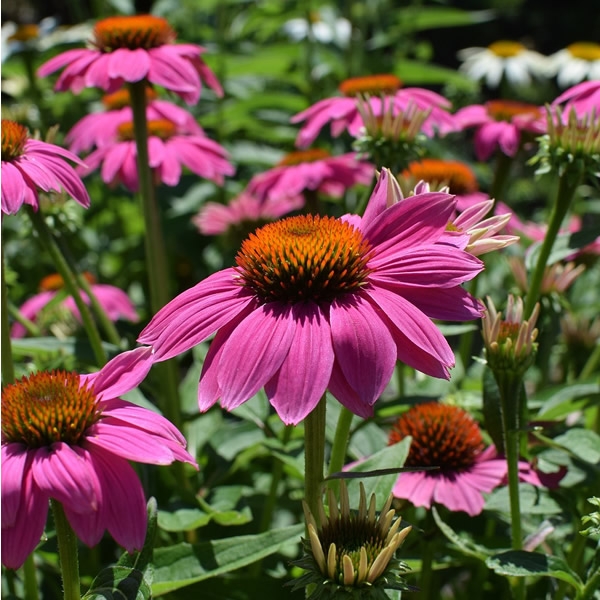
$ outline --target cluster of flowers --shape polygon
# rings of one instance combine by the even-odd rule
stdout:
[[[458,169],[463,194],[453,193],[447,170],[434,182],[423,181],[423,162],[411,164],[400,177],[406,182],[417,180],[406,197],[395,174],[383,167],[364,213],[330,217],[302,213],[263,226],[244,241],[231,268],[223,269],[182,293],[157,312],[138,337],[140,348],[118,355],[96,374],[38,373],[5,387],[2,396],[2,496],[3,564],[18,568],[41,539],[50,498],[61,503],[76,534],[89,545],[96,544],[106,529],[128,550],[142,547],[145,528],[144,494],[128,460],[165,465],[177,460],[196,465],[181,434],[165,418],[117,398],[140,384],[153,364],[180,355],[214,335],[199,378],[198,401],[201,412],[217,404],[231,411],[263,389],[284,424],[298,424],[313,411],[326,390],[357,416],[370,417],[399,360],[428,375],[447,379],[455,361],[451,348],[433,320],[464,321],[481,317],[486,309],[461,286],[484,270],[479,255],[515,243],[514,235],[498,235],[512,217],[511,212],[485,218],[495,202],[479,194],[468,172]],[[163,18],[138,16],[104,19],[94,28],[94,48],[71,50],[50,60],[38,70],[42,77],[64,68],[55,89],[76,91],[93,86],[107,91],[106,112],[86,116],[66,136],[72,152],[30,138],[25,128],[14,122],[2,122],[2,213],[15,214],[24,204],[39,207],[39,191],[65,191],[86,208],[90,199],[69,159],[82,174],[83,163],[73,152],[92,152],[85,158],[89,168],[100,166],[103,181],[136,190],[138,182],[130,96],[122,86],[143,82],[168,89],[189,103],[197,103],[203,81],[219,95],[222,87],[200,57],[201,47],[173,43],[174,33]],[[483,161],[496,148],[510,156],[516,152],[523,131],[543,131],[542,109],[492,104],[465,108],[452,116],[446,99],[425,89],[402,88],[397,78],[386,76],[344,82],[341,97],[324,99],[292,119],[303,124],[296,143],[305,150],[285,157],[277,167],[252,179],[243,195],[217,216],[221,221],[272,219],[302,207],[316,193],[337,197],[354,184],[370,184],[376,167],[352,154],[332,157],[319,150],[306,150],[329,122],[332,134],[396,136],[406,140],[477,127],[476,152]],[[503,483],[507,467],[492,445],[485,450],[478,425],[463,410],[436,404],[414,407],[398,421],[389,439],[392,444],[410,435],[414,439],[408,464],[441,466],[440,473],[402,473],[393,493],[423,507],[437,501],[474,516],[484,508],[482,494]],[[218,183],[233,172],[224,149],[208,138],[189,114],[144,86],[150,164],[158,181],[175,186],[183,166]],[[568,91],[554,101],[577,118],[598,105],[600,82],[588,82]],[[111,316],[135,319],[134,308],[111,296]],[[209,234],[222,230],[204,213],[197,225]],[[402,539],[395,532],[381,542],[395,551]],[[439,439],[447,440],[446,462],[439,464]],[[522,477],[538,483],[537,475],[522,464]],[[487,344],[497,343],[497,328],[489,327]],[[525,327],[531,346],[535,321],[533,317]],[[520,326],[524,315],[517,310],[508,317]],[[556,127],[569,125],[558,112]],[[364,579],[380,571],[371,564]],[[431,430],[444,432],[434,439],[426,437]],[[498,313],[489,307],[494,324]],[[48,294],[38,304],[48,304]]]

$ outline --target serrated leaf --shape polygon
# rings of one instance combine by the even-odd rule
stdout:
[[[102,570],[99,574],[93,581],[89,591],[83,596],[82,600],[149,600],[152,596],[150,585],[146,581],[142,572],[137,569],[119,566],[115,566]]]
[[[544,554],[519,550],[512,550],[489,557],[486,561],[487,566],[497,573],[502,575],[519,577],[532,576],[547,576],[562,580],[580,590],[583,586],[580,578],[561,558]]]
[[[240,536],[206,542],[194,545],[183,543],[165,548],[155,549],[154,568],[154,582],[152,586],[152,592],[154,596],[170,592],[207,579],[241,568],[277,552],[282,545],[291,542],[300,542],[300,537],[304,530],[304,525],[300,524],[280,529],[272,530],[261,534]]]
[[[520,510],[522,514],[536,514],[543,515],[559,514],[564,511],[559,504],[552,498],[548,494],[546,488],[539,488],[529,484],[519,483]],[[485,509],[510,514],[510,504],[507,485],[504,487],[495,489],[488,498],[485,505]]]

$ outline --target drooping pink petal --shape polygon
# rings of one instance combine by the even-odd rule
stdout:
[[[463,511],[472,516],[479,514],[483,509],[485,501],[480,490],[472,487],[465,480],[462,473],[458,473],[451,478],[441,475],[437,477],[433,498],[434,501],[445,506],[453,511]]]
[[[343,405],[349,410],[355,414],[365,419],[373,416],[373,406],[364,401],[350,385],[347,380],[337,360],[334,363],[328,388],[331,394]]]
[[[37,194],[35,191],[35,186],[26,181],[21,171],[14,165],[9,162],[2,161],[2,173],[1,200],[2,212],[6,214],[15,214],[23,204],[28,196],[33,195],[37,201]]]
[[[295,425],[304,419],[315,407],[324,393],[330,380],[334,359],[330,330],[326,318],[316,304],[309,302],[305,304],[298,304],[292,307],[292,319],[295,324],[295,331],[288,354],[280,368],[264,387],[271,403],[284,423]],[[290,398],[297,398],[296,402],[290,402]]]
[[[141,48],[136,49],[118,48],[110,53],[107,68],[109,78],[119,78],[129,82],[136,82],[142,80],[148,73],[150,66],[150,59],[147,51]]]
[[[231,410],[250,398],[270,380],[280,367],[288,353],[294,333],[295,327],[290,307],[273,302],[258,307],[237,325],[225,343],[219,363],[218,381],[221,392],[221,403],[224,408]],[[243,346],[244,353],[239,352]],[[252,340],[251,345],[246,342]]]
[[[37,75],[42,78],[47,76],[67,65],[71,64],[83,56],[90,56],[91,51],[88,49],[70,49],[52,58],[40,66],[37,71]]]
[[[0,471],[1,479],[1,504],[2,508],[1,512],[2,528],[14,525],[18,515],[24,483],[23,481],[26,471],[31,460],[28,456],[27,447],[23,444],[13,442],[2,444],[1,449],[1,463],[2,467]]]
[[[437,475],[429,475],[425,472],[409,472],[400,474],[393,489],[393,495],[399,498],[408,499],[414,506],[422,506],[428,509],[432,506],[434,493],[438,482]]]
[[[372,405],[381,394],[390,380],[395,366],[397,353],[394,341],[389,331],[376,310],[367,300],[359,294],[338,298],[332,302],[330,311],[331,334],[336,358],[345,377],[349,384],[366,404]]]

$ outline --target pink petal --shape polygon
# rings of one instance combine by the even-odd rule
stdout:
[[[355,414],[365,419],[373,416],[373,408],[370,404],[366,403],[350,385],[343,372],[337,360],[335,360],[332,370],[331,377],[328,387],[331,394],[343,405],[349,410]]]
[[[390,380],[396,363],[397,349],[391,334],[378,312],[366,299],[359,295],[348,296],[332,301],[330,312],[331,334],[336,358],[347,381],[365,404],[372,405],[381,394]]]
[[[150,59],[147,51],[141,48],[133,50],[124,48],[120,48],[110,53],[108,64],[108,76],[113,79],[118,78],[128,82],[136,82],[142,80],[148,73],[150,66]]]
[[[435,490],[437,483],[437,477],[425,472],[400,473],[393,490],[393,495],[399,498],[406,499],[416,506],[422,506],[428,509],[431,507]]]
[[[329,324],[317,305],[310,302],[305,304],[297,304],[292,307],[292,318],[296,328],[288,354],[280,368],[269,382],[264,387],[271,403],[284,423],[297,425],[315,408],[326,389],[330,379],[334,360]]]
[[[219,364],[218,381],[221,392],[221,403],[224,408],[231,410],[250,398],[269,381],[281,366],[289,351],[295,328],[291,307],[272,302],[258,307],[239,323],[224,345]],[[240,348],[244,348],[244,352],[240,353]]]
[[[1,461],[2,467],[0,471],[1,477],[1,509],[2,528],[14,525],[17,519],[20,507],[22,492],[24,485],[24,477],[31,461],[28,457],[27,447],[23,444],[17,443],[6,443],[1,446]]]
[[[37,194],[35,190],[35,186],[28,176],[28,181],[25,180],[22,173],[15,165],[8,162],[2,161],[2,168],[1,203],[3,213],[8,214],[15,214],[23,204],[27,196],[34,195],[37,199]]]
[[[468,478],[465,478],[463,473],[458,473],[451,478],[442,475],[437,477],[437,484],[434,493],[434,501],[445,506],[452,511],[464,511],[472,517],[482,512],[485,501],[481,492],[476,487],[472,487],[468,482]]]
[[[77,60],[81,58],[90,56],[90,54],[97,55],[97,51],[91,51],[88,49],[71,49],[56,56],[40,66],[37,71],[37,75],[42,78],[54,72],[67,65],[71,65]]]

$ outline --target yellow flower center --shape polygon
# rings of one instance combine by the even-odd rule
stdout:
[[[312,149],[310,150],[300,151],[289,153],[282,158],[276,166],[292,166],[304,163],[320,161],[330,157],[330,153],[325,150],[319,149]]]
[[[459,161],[455,161],[432,159],[425,159],[410,163],[407,168],[402,173],[402,177],[407,178],[411,178],[418,182],[422,180],[429,183],[435,187],[448,186],[451,194],[466,194],[474,192],[478,190],[478,186],[476,178],[472,170],[465,164]]]
[[[28,139],[28,131],[26,127],[20,124],[10,120],[2,119],[1,123],[2,135],[2,140],[1,161],[9,161],[18,157],[23,153],[25,144]]]
[[[166,120],[150,120],[147,124],[148,135],[158,137],[163,140],[169,139],[171,137],[176,133],[176,127],[173,122]],[[121,141],[131,141],[135,139],[134,125],[133,122],[126,122],[119,125],[117,129],[118,136]]]
[[[589,42],[578,42],[569,45],[567,49],[573,57],[592,62],[600,60],[600,44]]]
[[[237,268],[242,284],[250,289],[264,302],[277,301],[292,303],[310,300],[317,301],[330,301],[342,294],[356,291],[365,285],[369,271],[366,265],[370,257],[371,246],[358,229],[343,221],[328,216],[300,215],[265,225],[252,234],[243,242],[236,258]]]
[[[525,46],[517,42],[508,40],[502,40],[491,43],[487,48],[497,56],[503,58],[509,58],[518,55],[526,50]]]
[[[25,42],[33,40],[39,38],[39,26],[36,24],[26,24],[18,27],[14,34],[11,35],[8,39],[8,41],[21,42]]]
[[[165,19],[151,15],[136,15],[132,16],[123,16],[111,17],[98,21],[95,26],[93,34],[94,38],[93,43],[103,52],[111,52],[117,49],[124,48],[133,50],[141,48],[146,50],[171,43],[175,40],[176,34]]]
[[[64,281],[61,275],[57,273],[54,273],[43,278],[39,285],[39,291],[56,291],[62,289],[64,286]],[[88,272],[84,272],[83,277],[91,284],[96,283],[96,279],[92,274]]]
[[[495,100],[486,102],[487,113],[497,121],[505,121],[510,122],[516,115],[530,115],[534,118],[538,118],[542,115],[540,109],[535,105],[509,100]]]
[[[39,372],[22,378],[18,381],[3,388],[1,404],[2,414],[2,429],[3,439],[8,442],[22,443],[31,448],[40,448],[61,441],[73,445],[78,443],[86,430],[100,418],[101,413],[97,405],[97,399],[92,389],[80,386],[80,376],[75,373],[57,370],[49,372]]]
[[[398,77],[392,74],[375,75],[351,78],[344,81],[339,85],[339,89],[342,94],[349,97],[354,97],[360,94],[368,94],[373,95],[386,94],[390,95],[395,93],[401,87],[402,83]]]
[[[130,106],[131,102],[129,91],[126,87],[113,93],[102,96],[102,102],[107,110],[115,110]],[[152,88],[148,87],[146,89],[146,98],[148,102],[157,98],[157,93]]]
[[[389,445],[396,443],[408,436],[412,436],[412,442],[405,466],[411,467],[424,466],[438,466],[442,471],[456,471],[472,466],[476,457],[483,448],[482,436],[478,425],[466,411],[457,406],[445,405],[433,401],[414,406],[401,416],[394,425],[389,437]]]

